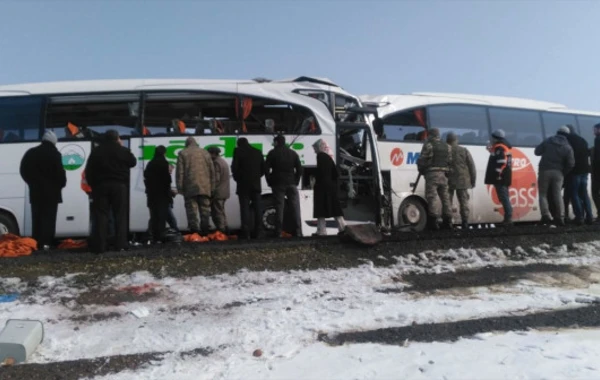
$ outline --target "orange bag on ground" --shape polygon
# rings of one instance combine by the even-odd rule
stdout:
[[[5,234],[0,237],[0,257],[15,257],[31,255],[33,251],[37,250],[37,243],[34,239],[26,237],[22,237],[12,234]]]
[[[87,247],[87,243],[85,240],[81,240],[65,239],[59,244],[57,248],[60,249],[69,249],[82,248]]]

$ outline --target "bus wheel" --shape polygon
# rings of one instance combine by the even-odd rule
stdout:
[[[413,230],[418,231],[423,231],[427,224],[427,214],[426,207],[420,199],[416,198],[407,198],[401,205],[399,209],[399,220],[401,227],[410,226]]]
[[[7,233],[18,235],[19,231],[18,232],[18,227],[15,220],[14,219],[10,214],[4,212],[0,212],[0,235],[3,235]]]
[[[262,216],[261,221],[262,219],[262,227],[265,232],[274,232],[276,227],[276,212],[275,201],[273,197],[264,197],[262,200],[262,205],[263,209]]]

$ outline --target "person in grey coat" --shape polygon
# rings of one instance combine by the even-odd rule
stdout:
[[[564,218],[565,212],[561,196],[561,191],[565,175],[569,173],[575,165],[574,154],[573,150],[565,136],[569,134],[569,130],[567,126],[563,126],[558,129],[557,134],[548,138],[535,148],[534,152],[536,156],[541,156],[538,173],[539,203],[542,216],[541,224],[549,224],[552,220],[549,206],[548,193],[551,192],[552,196],[551,202],[555,211],[554,220],[555,224],[561,226],[565,224]]]
[[[210,147],[208,150],[214,163],[215,171],[215,189],[212,195],[211,202],[211,216],[217,230],[223,233],[228,233],[228,228],[227,219],[225,209],[225,202],[230,196],[230,173],[229,166],[225,160],[220,156],[221,150],[217,147]]]

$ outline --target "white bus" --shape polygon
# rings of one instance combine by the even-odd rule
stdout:
[[[201,147],[220,146],[224,158],[230,162],[239,136],[246,136],[250,143],[266,155],[271,148],[274,134],[283,133],[291,147],[298,152],[305,168],[300,190],[302,229],[305,236],[316,231],[316,222],[313,218],[311,179],[317,161],[311,144],[320,138],[325,139],[337,154],[337,162],[342,172],[340,191],[346,216],[348,220],[380,222],[382,197],[381,176],[375,142],[363,114],[351,111],[360,105],[359,100],[328,80],[306,77],[277,81],[257,80],[110,80],[63,82],[0,86],[0,233],[31,234],[31,214],[27,187],[19,175],[19,164],[26,150],[38,144],[44,130],[53,130],[59,138],[58,145],[67,174],[67,186],[63,191],[63,203],[59,205],[57,220],[57,237],[87,236],[90,232],[90,218],[87,194],[79,187],[86,161],[93,147],[96,136],[110,129],[117,129],[138,160],[137,166],[131,170],[130,189],[129,232],[140,233],[147,231],[149,214],[146,204],[143,171],[158,145],[167,146],[167,159],[174,164],[187,136],[196,136]],[[269,189],[263,179],[264,207],[263,223],[268,231],[274,228],[274,204]],[[226,205],[229,228],[240,228],[239,205],[232,180],[232,196]],[[181,230],[187,229],[183,198],[177,195],[173,210]],[[333,233],[336,225],[327,223]]]
[[[477,167],[477,184],[470,194],[470,223],[497,223],[503,220],[502,208],[493,187],[484,185],[484,177],[489,154],[486,148],[491,132],[496,129],[503,129],[509,142],[513,145],[513,179],[510,191],[510,199],[513,206],[513,219],[517,222],[528,222],[539,221],[541,217],[538,205],[537,170],[540,158],[534,155],[534,148],[545,138],[555,134],[560,126],[571,123],[593,147],[593,125],[600,123],[600,113],[570,110],[565,105],[524,99],[488,96],[434,93],[416,93],[405,95],[360,96],[364,106],[376,107],[379,120],[376,132],[384,184],[391,199],[394,226],[410,226],[418,231],[424,229],[427,222],[427,205],[424,195],[424,181],[420,181],[414,193],[412,189],[418,175],[416,163],[421,150],[426,130],[430,128],[439,128],[444,140],[450,130],[458,134],[460,144],[469,148]],[[460,221],[456,198],[452,207],[455,222]]]

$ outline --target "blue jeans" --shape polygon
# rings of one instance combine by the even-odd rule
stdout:
[[[509,195],[508,186],[504,185],[494,185],[500,202],[504,209],[504,221],[512,221],[512,210],[513,212],[512,206],[510,202]]]
[[[582,174],[578,175],[573,175],[570,184],[573,208],[575,215],[575,220],[584,221],[584,211],[585,213],[585,218],[589,220],[593,219],[591,203],[587,189],[588,183],[588,174]]]

